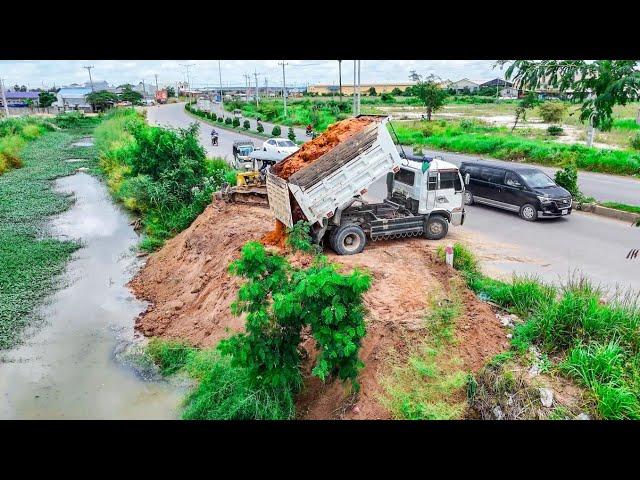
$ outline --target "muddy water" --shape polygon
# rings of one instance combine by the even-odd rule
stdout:
[[[52,221],[53,235],[81,240],[83,247],[75,253],[62,282],[66,287],[54,294],[42,311],[45,323],[33,333],[21,347],[0,355],[0,418],[37,419],[167,419],[177,418],[177,407],[182,396],[182,389],[161,380],[151,365],[142,363],[131,353],[140,350],[142,340],[133,331],[134,319],[145,308],[145,304],[135,299],[125,285],[141,265],[133,249],[139,240],[126,214],[112,203],[104,186],[92,176],[82,173],[57,180],[57,190],[74,193],[76,205]]]

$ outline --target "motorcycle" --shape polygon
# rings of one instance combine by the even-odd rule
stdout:
[[[218,146],[218,137],[217,135],[213,135],[212,137],[211,135],[212,145],[214,146]]]
[[[313,130],[310,128],[306,128],[306,136],[313,136]]]

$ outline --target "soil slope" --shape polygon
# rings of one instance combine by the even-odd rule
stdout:
[[[235,297],[241,281],[227,273],[228,264],[237,257],[244,242],[262,239],[274,223],[269,210],[260,207],[213,202],[188,229],[166,243],[162,249],[150,257],[146,265],[130,285],[137,295],[151,302],[149,309],[137,320],[137,328],[146,335],[185,339],[197,346],[213,346],[222,338],[243,328],[243,319],[231,315],[229,307]],[[449,278],[458,274],[435,260],[435,253],[438,243],[415,238],[402,241],[376,242],[369,244],[361,255],[339,257],[327,250],[329,257],[348,271],[355,267],[368,269],[374,278],[373,286],[365,295],[367,334],[363,341],[360,357],[366,365],[360,376],[361,391],[357,397],[350,396],[340,382],[325,384],[309,374],[316,354],[313,339],[307,336],[302,344],[309,356],[304,365],[306,376],[305,387],[298,400],[298,411],[301,418],[318,419],[341,418],[384,419],[390,416],[378,401],[382,392],[379,382],[388,352],[393,348],[402,353],[425,336],[424,318],[429,306],[429,291],[447,292]],[[475,371],[489,358],[507,346],[505,333],[491,308],[469,292],[464,291],[465,311],[458,323],[458,353],[467,368]],[[310,260],[302,255],[296,254],[289,257],[293,264],[302,265]]]

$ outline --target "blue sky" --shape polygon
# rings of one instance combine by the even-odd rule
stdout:
[[[17,84],[24,84],[31,88],[58,86],[73,83],[83,83],[88,80],[87,70],[82,65],[93,65],[92,76],[94,81],[105,80],[114,85],[125,83],[155,82],[154,74],[158,74],[159,86],[185,79],[185,68],[180,64],[193,64],[188,68],[192,83],[196,87],[203,84],[218,85],[218,60],[121,60],[25,61],[0,61],[0,75],[4,80],[7,87]],[[504,75],[499,67],[493,68],[494,60],[364,60],[361,64],[361,83],[408,81],[409,72],[414,69],[420,74],[434,74],[444,79],[457,80],[465,77],[474,80],[487,80]],[[221,60],[221,67],[223,84],[245,84],[244,74],[251,74],[252,82],[254,71],[258,73],[259,85],[264,86],[265,77],[269,85],[278,86],[282,84],[282,69],[278,64],[280,60]],[[287,60],[286,73],[287,84],[301,85],[319,83],[338,83],[338,63],[334,60]],[[343,84],[353,83],[353,60],[343,60],[342,65]]]

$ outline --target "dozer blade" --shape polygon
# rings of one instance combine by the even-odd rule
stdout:
[[[234,187],[229,190],[227,195],[230,202],[255,205],[267,207],[269,206],[268,201],[266,187],[250,187],[246,188]]]

